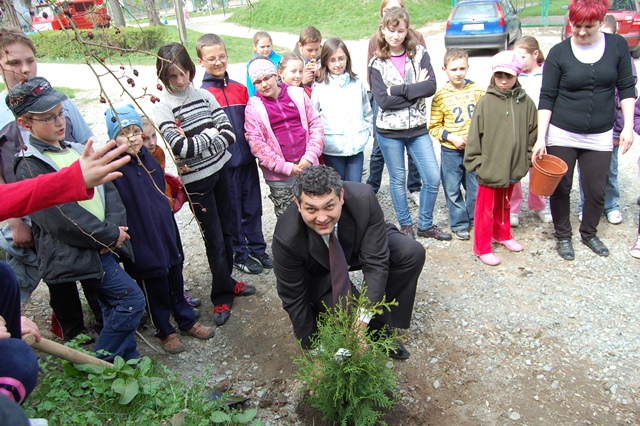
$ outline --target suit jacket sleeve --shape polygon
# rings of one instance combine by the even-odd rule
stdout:
[[[381,301],[385,293],[389,271],[389,253],[387,231],[387,227],[382,210],[372,189],[367,186],[368,193],[361,199],[365,204],[355,204],[363,211],[369,212],[368,221],[363,225],[359,220],[360,213],[354,210],[354,216],[359,227],[364,225],[364,231],[361,238],[359,232],[355,233],[360,240],[355,241],[354,247],[359,249],[359,260],[364,276],[365,284],[367,287],[367,298],[373,303]],[[352,200],[345,200],[345,204],[350,201]]]
[[[301,340],[301,344],[304,349],[309,349],[311,345],[310,337],[317,331],[315,316],[308,295],[308,284],[305,279],[306,275],[305,267],[306,262],[301,253],[306,253],[306,238],[302,238],[288,242],[282,239],[276,228],[272,243],[272,250],[274,257],[274,267],[277,278],[277,290],[284,309],[288,312],[296,337]]]

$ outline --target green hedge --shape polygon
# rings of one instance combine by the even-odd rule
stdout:
[[[105,46],[109,44],[114,47],[125,49],[136,49],[155,53],[165,42],[167,29],[163,26],[154,27],[134,28],[84,30],[80,31],[80,37],[88,42]],[[38,60],[44,62],[61,60],[75,62],[84,58],[88,52],[79,41],[73,31],[44,31],[30,36],[34,43],[36,48]],[[88,44],[84,45],[98,56],[106,58],[120,56],[121,51]],[[127,54],[127,56],[139,56],[144,54]],[[89,39],[89,32],[93,33],[93,39]]]

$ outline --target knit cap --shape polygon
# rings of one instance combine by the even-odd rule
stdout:
[[[54,108],[68,98],[63,93],[56,91],[46,79],[41,77],[33,77],[25,81],[18,83],[10,90],[8,95],[5,100],[8,107],[17,118],[28,112],[37,114],[46,112]]]
[[[115,115],[113,110],[109,108],[105,112],[108,135],[110,139],[114,139],[122,129],[134,124],[139,127],[142,132],[143,130],[143,126],[141,118],[139,114],[131,104],[127,104],[127,105],[119,107],[115,109]]]
[[[492,59],[492,73],[503,72],[507,73],[511,75],[518,76],[522,71],[524,64],[521,56],[513,51],[502,51],[495,55]]]
[[[259,58],[254,60],[249,64],[248,69],[248,74],[252,83],[256,81],[265,77],[273,75],[277,75],[276,69],[273,63],[269,59],[265,58]]]

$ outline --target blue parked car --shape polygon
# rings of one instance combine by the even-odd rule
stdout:
[[[521,24],[516,11],[510,0],[475,0],[473,1],[461,1],[455,5],[447,21],[445,37],[445,48],[457,47],[467,49],[487,49],[508,50],[510,45],[522,37]]]

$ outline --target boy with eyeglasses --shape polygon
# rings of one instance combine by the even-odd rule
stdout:
[[[5,102],[9,90],[19,83],[37,75],[36,49],[31,39],[20,30],[5,29],[0,38],[0,73],[7,89],[0,93],[0,184],[17,182],[13,168],[13,159],[29,138],[29,132],[17,124],[13,114]],[[8,226],[1,231],[7,239],[8,249],[15,255],[10,263],[19,278],[21,289],[21,300],[25,303],[29,301],[30,294],[38,284],[39,278],[29,280],[29,268],[35,268],[24,261],[35,257],[33,250],[34,242],[30,224],[21,218],[11,218],[7,220]],[[61,310],[55,299],[51,301],[53,310],[61,316],[52,315],[52,331],[64,340],[70,340],[80,333],[92,335],[85,327],[81,303],[75,282],[68,285],[61,299],[67,307],[75,306],[71,309]],[[72,100],[66,99],[62,103],[64,108],[65,134],[64,140],[84,144],[94,135]],[[87,283],[82,283],[83,290],[96,319],[95,330],[99,332],[102,322],[102,315],[95,291]]]
[[[230,183],[232,214],[232,243],[234,254],[234,267],[246,273],[259,274],[265,269],[273,269],[273,261],[266,251],[266,244],[262,230],[262,200],[258,172],[255,158],[252,154],[244,134],[245,110],[249,98],[246,86],[230,79],[227,72],[228,56],[225,43],[220,37],[214,34],[205,34],[197,40],[196,47],[199,64],[206,70],[201,87],[212,93],[230,120],[237,142],[226,149],[233,155],[227,163]]]
[[[118,355],[126,360],[139,357],[134,336],[145,306],[145,301],[141,290],[120,266],[115,256],[133,258],[133,252],[130,244],[125,210],[117,190],[112,182],[96,187],[93,197],[85,201],[63,204],[30,214],[38,259],[38,273],[47,284],[53,299],[60,286],[79,281],[88,282],[96,289],[102,310],[104,325],[94,347],[98,357],[111,361]],[[84,146],[64,140],[66,127],[62,103],[67,97],[54,89],[45,78],[34,77],[16,84],[9,92],[6,102],[20,126],[29,131],[30,136],[23,155],[17,157],[15,169],[17,179],[22,180],[57,171],[71,164],[81,157]]]

